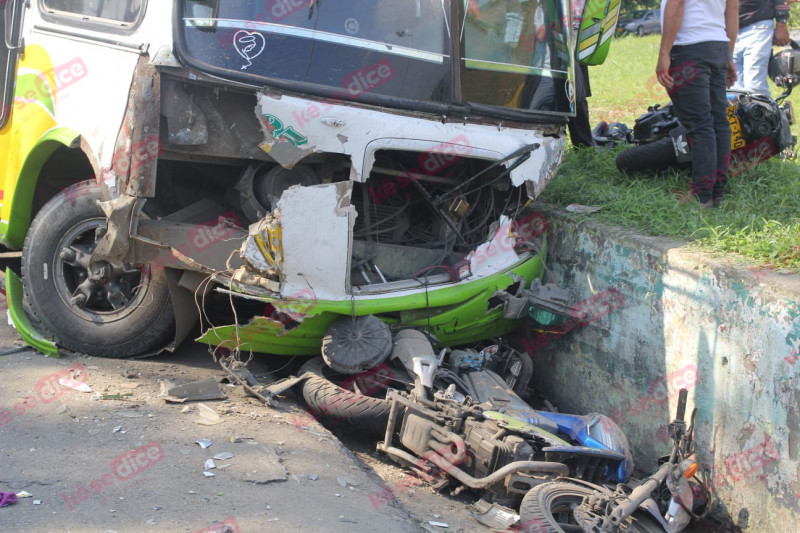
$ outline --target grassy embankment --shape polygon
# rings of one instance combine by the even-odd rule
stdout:
[[[684,239],[700,249],[739,254],[744,262],[760,266],[800,271],[800,166],[797,161],[774,158],[739,176],[729,179],[725,201],[720,209],[703,210],[689,194],[689,175],[684,172],[672,172],[661,175],[631,177],[621,174],[613,164],[617,150],[599,151],[570,149],[560,172],[544,191],[541,199],[555,205],[563,206],[573,203],[602,206],[602,211],[585,217],[632,228],[646,234]],[[655,80],[654,71],[660,35],[642,37],[625,37],[614,40],[608,60],[603,65],[589,68],[593,95],[589,100],[592,127],[602,120],[623,122],[632,127],[636,118],[646,111],[648,105],[669,102],[665,91]],[[790,98],[800,118],[800,86]],[[800,123],[792,126],[794,135],[800,134]],[[781,93],[773,85],[773,97]]]

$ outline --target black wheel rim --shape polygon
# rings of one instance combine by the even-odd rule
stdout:
[[[149,269],[144,271],[132,264],[112,265],[105,262],[89,263],[93,251],[106,231],[107,223],[104,218],[94,218],[81,221],[68,230],[61,239],[58,244],[53,262],[53,273],[56,290],[63,303],[78,316],[91,322],[117,320],[129,315],[142,303],[147,291],[147,283],[143,283],[150,274]]]

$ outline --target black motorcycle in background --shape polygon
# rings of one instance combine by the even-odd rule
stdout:
[[[790,127],[795,118],[791,103],[785,101],[800,78],[800,46],[792,40],[792,47],[775,54],[770,61],[769,74],[775,83],[785,91],[776,99],[762,95],[740,91],[729,91],[727,114],[732,136],[729,175],[734,176],[749,170],[763,161],[794,147],[797,139],[791,135]],[[617,169],[627,173],[650,172],[668,168],[691,168],[691,140],[685,127],[680,124],[671,104],[650,106],[646,113],[637,119],[632,132],[624,125],[600,123],[592,133],[598,144],[629,142],[637,145],[618,154],[616,160]]]

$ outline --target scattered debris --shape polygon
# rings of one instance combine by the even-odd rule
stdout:
[[[67,406],[63,404],[60,404],[58,408],[55,409],[55,413],[57,414],[61,414],[67,411]]]
[[[0,507],[2,507],[16,503],[17,499],[17,494],[10,492],[0,492]]]
[[[88,393],[94,392],[93,391],[90,386],[83,382],[77,381],[71,378],[62,377],[57,381],[61,385],[76,391]]]
[[[596,212],[602,209],[602,206],[588,206],[577,204],[569,204],[565,209],[569,212],[583,214],[591,214]]]
[[[514,510],[495,503],[491,504],[482,499],[472,505],[473,510],[472,515],[478,522],[494,530],[508,530],[510,527],[519,522],[520,517]]]
[[[341,522],[350,523],[357,523],[357,521],[352,519],[346,518],[345,519],[344,515],[340,515],[339,517],[339,521]]]
[[[171,403],[182,403],[188,401],[226,399],[227,397],[220,387],[216,379],[212,378],[171,387],[167,391],[167,395],[164,400]]]
[[[216,465],[213,459],[207,459],[205,462],[204,468],[207,470],[215,469]]]
[[[242,447],[237,453],[237,463],[230,466],[231,473],[237,480],[259,484],[263,484],[286,481],[288,477],[288,472],[283,464],[278,451],[267,445],[252,446]]]
[[[193,406],[187,405],[182,408],[180,412],[182,414],[184,414],[192,412],[194,410]]]
[[[234,454],[229,452],[221,452],[214,455],[213,459],[218,460],[225,461],[223,460],[228,460],[234,457]]]
[[[36,499],[38,500],[33,500],[33,505],[40,505],[42,502],[42,500]]]
[[[200,445],[202,449],[204,449],[208,448],[213,445],[213,442],[209,439],[200,439],[196,441],[195,442],[199,445]]]
[[[139,387],[140,383],[136,382],[138,383],[123,383],[119,385],[120,387],[128,389],[135,389]]]
[[[28,498],[32,497],[32,494],[27,492],[23,490],[17,493],[16,494],[17,498]]]
[[[114,433],[119,433],[123,426],[115,426],[112,431]]]
[[[124,393],[122,394],[107,394],[101,395],[100,399],[103,400],[121,400],[127,397],[133,397],[133,393]]]
[[[123,370],[121,373],[122,376],[128,379],[133,379],[137,378],[141,376],[141,373],[130,370]]]
[[[343,477],[337,477],[337,483],[342,487],[347,487],[348,485],[352,486],[356,486],[359,484],[347,478]]]
[[[118,411],[116,414],[119,416],[126,418],[138,418],[143,417],[143,414],[139,412],[131,410],[125,410],[121,411]]]
[[[223,422],[222,418],[218,415],[216,411],[208,407],[203,404],[198,404],[199,418],[195,422],[202,425],[216,425]]]
[[[215,474],[211,472],[205,471],[202,473],[206,476],[205,477],[211,478],[209,477],[215,477]]]

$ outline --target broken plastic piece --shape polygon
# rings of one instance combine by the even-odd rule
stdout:
[[[89,393],[93,392],[90,386],[85,383],[74,380],[74,379],[62,377],[58,381],[58,383],[68,388],[81,392]]]
[[[196,441],[194,441],[204,449],[209,448],[214,443],[209,439],[200,439]]]
[[[208,459],[205,461],[204,468],[207,470],[215,469],[216,468],[216,464],[215,464],[213,459]]]
[[[228,460],[234,457],[234,454],[233,454],[229,452],[221,452],[214,455],[213,459],[224,461],[224,460]]]
[[[205,477],[211,478],[209,477],[215,477],[215,474],[211,472],[205,471],[202,473],[206,476]]]
[[[212,409],[208,407],[203,404],[198,404],[198,410],[200,418],[196,420],[196,423],[203,425],[215,425],[220,423],[223,421],[219,415]]]

